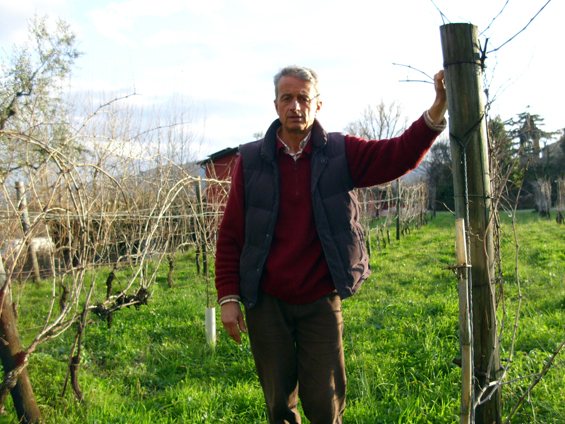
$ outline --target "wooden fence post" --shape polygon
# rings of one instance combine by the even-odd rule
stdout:
[[[28,256],[32,265],[33,276],[34,282],[39,283],[41,279],[40,275],[39,266],[36,249],[33,243],[33,236],[30,234],[31,230],[27,207],[27,201],[24,184],[21,180],[16,183],[16,188],[19,206],[19,210],[21,214],[21,220],[23,231],[23,237],[26,241],[26,247]]]
[[[493,232],[490,224],[491,204],[491,194],[488,153],[486,133],[486,120],[482,98],[482,54],[479,43],[477,26],[469,24],[447,24],[440,27],[449,115],[449,127],[452,157],[456,218],[466,218],[469,233],[470,247],[469,251],[471,268],[469,275],[471,289],[473,336],[475,383],[475,395],[498,377],[500,372],[500,363],[497,330],[494,271],[494,253]],[[502,423],[501,402],[501,390],[497,386],[495,393],[487,391],[482,398],[490,396],[490,400],[476,408],[475,419],[478,424]]]

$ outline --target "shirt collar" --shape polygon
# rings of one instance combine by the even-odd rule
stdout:
[[[304,153],[310,153],[308,148],[309,144],[308,143],[311,137],[312,132],[310,131],[306,137],[299,143],[299,150],[295,153],[291,153],[290,149],[286,143],[281,139],[279,135],[279,131],[277,131],[277,140],[278,144],[277,153],[281,148],[284,149],[284,153],[288,154],[296,160]]]

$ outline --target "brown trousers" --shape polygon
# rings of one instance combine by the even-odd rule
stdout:
[[[299,397],[305,414],[312,424],[341,424],[345,405],[346,379],[342,339],[343,325],[341,310],[341,300],[335,291],[311,303],[300,305],[291,305],[261,292],[256,306],[246,310],[246,318],[253,356],[266,401],[269,420],[270,424],[301,424],[301,417],[296,409]]]

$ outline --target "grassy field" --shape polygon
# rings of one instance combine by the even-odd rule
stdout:
[[[261,389],[256,376],[247,337],[241,347],[230,341],[220,327],[217,346],[214,350],[205,345],[204,310],[206,303],[206,283],[196,277],[191,255],[184,255],[176,265],[176,288],[168,289],[165,269],[161,272],[153,300],[139,310],[132,308],[116,313],[110,330],[101,320],[87,327],[79,381],[87,402],[77,405],[70,389],[61,397],[71,343],[72,333],[43,345],[31,359],[29,370],[41,409],[47,423],[266,423]],[[348,379],[348,405],[344,418],[344,423],[458,423],[460,371],[451,361],[459,357],[458,330],[457,281],[452,272],[441,269],[454,264],[454,218],[440,213],[434,221],[372,256],[373,274],[357,295],[342,304],[346,325],[344,338]],[[552,221],[540,220],[534,213],[520,213],[517,218],[520,247],[519,271],[523,300],[512,367],[507,380],[539,372],[547,359],[565,337],[565,228]],[[513,423],[565,423],[565,365],[550,371],[514,417]],[[514,267],[515,249],[509,217],[503,217],[503,242],[506,322],[501,351],[503,361],[509,358],[509,339],[518,300]],[[32,338],[48,294],[47,289],[27,293],[20,301],[20,335],[25,340]],[[505,416],[531,383],[531,377],[503,387],[503,405]],[[0,417],[0,423],[16,423],[10,399],[6,407],[8,415]],[[565,360],[563,351],[556,362]]]

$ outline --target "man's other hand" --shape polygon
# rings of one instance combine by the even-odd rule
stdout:
[[[429,115],[435,125],[439,125],[443,121],[445,113],[447,109],[447,99],[446,90],[444,82],[444,71],[440,70],[434,77],[434,86],[436,93],[436,97],[434,102],[432,106],[429,110]]]
[[[227,302],[221,306],[221,320],[224,327],[227,332],[231,338],[239,344],[241,344],[240,328],[243,333],[247,333],[246,327],[243,314],[239,302]]]

